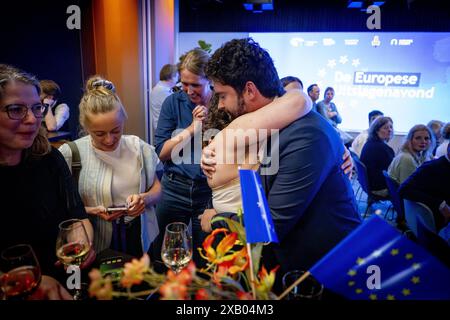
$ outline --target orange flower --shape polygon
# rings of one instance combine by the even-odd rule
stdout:
[[[235,253],[233,258],[231,267],[230,267],[228,272],[232,275],[245,270],[249,265],[249,259],[247,250],[244,246],[241,250]]]
[[[91,281],[89,288],[89,293],[90,297],[95,297],[100,300],[111,300],[113,291],[112,282],[110,277],[103,278],[99,270],[94,268],[89,274]]]
[[[159,291],[162,296],[163,301],[164,300],[186,300],[187,296],[187,286],[179,283],[177,282],[172,282],[168,281],[161,286]]]
[[[222,288],[221,279],[227,275],[228,273],[228,267],[221,265],[216,272],[214,272],[212,279],[215,284],[216,285],[220,288]]]
[[[126,288],[130,288],[132,286],[136,284],[140,284],[144,278],[144,273],[149,270],[150,261],[149,256],[145,253],[140,260],[134,259],[130,262],[125,263],[123,275],[121,279],[121,285]]]
[[[171,270],[168,270],[167,275],[168,282],[172,282],[177,283],[184,285],[188,285],[192,282],[192,278],[193,276],[186,268],[182,270],[177,274]]]
[[[256,281],[256,288],[257,294],[260,299],[269,299],[268,295],[271,290],[275,280],[275,276],[277,269],[278,271],[279,266],[277,266],[270,271],[270,273],[268,273],[266,269],[263,265],[258,275],[258,279]]]
[[[218,265],[226,261],[229,261],[233,259],[233,254],[227,256],[227,254],[233,247],[237,242],[238,234],[234,232],[229,233],[227,229],[223,228],[219,228],[214,230],[211,234],[207,236],[203,243],[203,249],[205,253],[203,253],[201,248],[199,248],[200,255],[205,259],[212,264],[216,264]],[[223,233],[226,235],[218,244],[216,249],[212,248],[212,245],[218,233]]]
[[[238,299],[241,300],[254,300],[252,295],[251,292],[238,291],[237,294]]]
[[[208,300],[209,298],[209,296],[207,290],[203,288],[202,288],[198,290],[197,291],[195,297],[196,300]]]

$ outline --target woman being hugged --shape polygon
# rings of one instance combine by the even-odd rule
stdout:
[[[102,250],[109,247],[135,256],[139,256],[148,251],[151,243],[158,233],[158,227],[154,210],[154,205],[159,199],[161,192],[160,182],[154,173],[159,160],[153,148],[136,136],[122,134],[127,114],[111,82],[98,76],[93,76],[87,81],[86,90],[79,105],[80,117],[80,124],[88,135],[75,141],[80,154],[81,168],[78,184],[80,193],[87,212],[95,222],[95,240],[94,245],[97,250]],[[60,149],[69,165],[72,166],[72,151],[68,145],[63,145]],[[126,207],[127,209],[116,211],[107,210],[112,207]]]

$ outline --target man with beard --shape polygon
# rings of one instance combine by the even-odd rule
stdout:
[[[278,138],[279,152],[271,154],[270,146],[274,146],[274,141],[268,143],[269,149],[267,153],[271,158],[272,162],[261,161],[260,172],[264,173],[274,160],[280,161],[277,173],[261,176],[271,214],[280,243],[267,246],[263,256],[263,264],[267,267],[280,265],[279,275],[292,270],[307,270],[360,224],[360,218],[358,214],[354,196],[349,179],[341,168],[344,147],[336,131],[325,119],[315,112],[310,112],[303,117],[299,118],[280,131]],[[235,116],[255,111],[272,102],[275,97],[283,93],[276,69],[269,54],[251,39],[239,39],[227,42],[215,52],[206,67],[206,74],[213,83],[215,92],[219,97],[218,108],[224,109]],[[203,161],[202,165],[205,171],[209,171],[207,162]]]

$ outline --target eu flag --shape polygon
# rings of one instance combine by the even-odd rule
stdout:
[[[381,218],[374,216],[357,228],[309,270],[316,279],[329,289],[350,299],[393,300],[435,300],[450,299],[450,270],[437,259],[420,246],[411,241],[401,234]]]
[[[278,240],[274,227],[267,201],[262,186],[260,178],[257,172],[252,170],[239,169],[241,191],[242,197],[244,223],[246,234],[246,239],[248,243],[271,242],[278,242]]]

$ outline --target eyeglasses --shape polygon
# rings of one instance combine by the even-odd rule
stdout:
[[[27,114],[29,109],[30,109],[33,114],[36,118],[43,118],[45,112],[47,108],[47,106],[42,104],[36,104],[32,106],[28,107],[27,105],[19,104],[10,104],[12,105],[8,105],[3,108],[4,110],[7,114],[10,119],[15,120],[21,120],[25,118]]]

